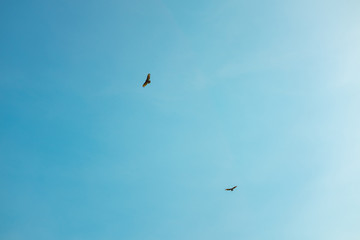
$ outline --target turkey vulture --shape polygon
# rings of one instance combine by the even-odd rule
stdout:
[[[145,87],[146,85],[151,83],[150,78],[150,73],[147,75],[147,79],[146,80],[142,86]]]
[[[228,191],[232,191],[238,186],[234,186],[234,187],[226,189],[224,190]]]

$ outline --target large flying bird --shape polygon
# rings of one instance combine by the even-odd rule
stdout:
[[[150,78],[150,73],[147,75],[147,79],[146,80],[142,86],[145,87],[146,85],[151,83]]]
[[[234,187],[226,189],[224,190],[228,191],[232,191],[238,186],[234,186]]]

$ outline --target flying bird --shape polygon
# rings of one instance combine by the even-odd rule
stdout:
[[[224,190],[228,191],[232,191],[238,186],[234,186],[234,187],[226,189]]]
[[[150,78],[150,73],[147,75],[147,79],[146,80],[142,86],[145,87],[146,85],[151,83]]]

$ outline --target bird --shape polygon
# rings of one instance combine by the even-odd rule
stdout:
[[[234,186],[234,187],[226,189],[224,190],[228,191],[232,191],[238,186]]]
[[[142,86],[145,87],[146,85],[151,83],[150,78],[150,72],[147,76],[146,80]]]

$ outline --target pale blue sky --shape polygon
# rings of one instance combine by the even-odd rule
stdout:
[[[258,240],[272,239],[281,240],[357,240],[360,236],[360,71],[360,2],[355,0],[305,1],[266,0],[244,1],[48,1],[5,1],[0,4],[0,239],[9,240],[80,240],[114,239],[137,240],[201,239]],[[140,87],[149,71],[153,82],[145,88]],[[224,188],[239,185],[235,192],[225,192]]]

